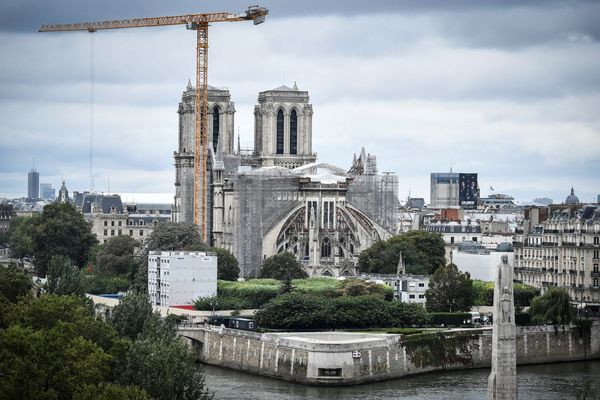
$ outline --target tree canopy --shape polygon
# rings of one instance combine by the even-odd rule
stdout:
[[[18,298],[26,295],[32,289],[32,283],[31,279],[28,275],[21,271],[14,265],[11,265],[7,267],[0,267],[0,298],[3,297],[11,302],[15,302]]]
[[[215,247],[209,250],[216,253],[218,261],[218,272],[217,277],[219,280],[223,280],[234,281],[238,279],[240,271],[237,260],[232,253],[225,249]]]
[[[542,296],[538,296],[533,298],[530,309],[531,319],[534,324],[568,324],[573,320],[575,313],[574,308],[571,304],[568,292],[563,288],[552,287],[548,289]]]
[[[429,283],[429,287],[425,293],[427,310],[431,312],[448,312],[469,311],[474,303],[474,293],[473,284],[469,273],[461,273],[453,263],[448,265],[438,268],[431,277]]]
[[[138,260],[134,255],[135,249],[141,246],[141,243],[130,236],[126,235],[120,235],[111,238],[105,243],[99,245],[95,255],[95,263],[93,272],[111,275],[119,275],[128,274],[137,269]]]
[[[50,259],[47,273],[48,291],[50,294],[65,295],[83,295],[84,291],[82,276],[79,269],[75,266],[69,258],[61,255],[55,255]]]
[[[91,225],[86,222],[82,214],[69,204],[56,202],[45,206],[40,218],[35,221],[32,233],[32,238],[34,261],[38,274],[42,276],[46,275],[48,265],[52,256],[58,255],[68,257],[79,268],[83,267],[88,259],[90,250],[97,242],[95,235],[91,231]]]
[[[10,225],[7,234],[7,238],[12,257],[19,258],[33,255],[32,235],[34,226],[39,217],[37,215],[33,217],[15,217],[10,220]]]
[[[269,278],[281,280],[298,279],[306,278],[308,277],[301,264],[296,259],[294,255],[288,252],[283,252],[272,256],[265,259],[261,268],[260,273],[260,278]]]
[[[401,251],[406,271],[405,273],[431,275],[436,269],[445,264],[445,252],[443,240],[439,234],[422,231],[409,231],[409,232],[393,237],[385,241],[379,241],[375,243],[369,248],[361,252],[359,256],[358,267],[361,272],[368,273],[378,273],[389,274],[396,273],[399,260],[399,255]]]

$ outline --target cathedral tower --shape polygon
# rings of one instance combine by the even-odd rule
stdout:
[[[299,91],[295,83],[293,88],[283,86],[259,93],[258,103],[255,107],[255,141],[254,145],[255,153],[260,160],[260,166],[281,166],[289,168],[295,168],[305,164],[315,162],[316,156],[312,151],[312,106],[309,102],[308,91]]]
[[[189,81],[178,108],[179,122],[178,149],[174,154],[176,173],[175,188],[176,186],[175,202],[173,213],[173,221],[178,222],[193,222],[194,190],[195,125],[195,111],[196,91]],[[228,89],[208,86],[208,127],[207,137],[209,145],[207,163],[208,179],[211,179],[215,153],[217,149],[224,154],[232,154],[234,150],[234,120],[235,108]]]

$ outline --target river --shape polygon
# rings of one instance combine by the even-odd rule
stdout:
[[[417,376],[347,387],[319,387],[303,385],[211,366],[205,364],[206,384],[217,400],[223,399],[240,400],[244,399],[279,400],[335,399],[356,400],[425,399],[429,400],[450,399],[472,400],[486,398],[486,388],[489,369],[468,370],[426,374]],[[576,398],[576,394],[587,381],[600,388],[600,360],[592,361],[520,366],[517,373],[519,399],[559,400]],[[597,391],[594,396],[600,396]]]

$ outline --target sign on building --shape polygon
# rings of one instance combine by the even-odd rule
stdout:
[[[477,177],[477,173],[459,173],[459,206],[464,209],[474,209],[477,207],[477,203],[479,195]]]

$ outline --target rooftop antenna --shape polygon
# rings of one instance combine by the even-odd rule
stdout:
[[[239,155],[241,154],[240,137],[240,128],[238,127],[237,150],[237,154]]]

